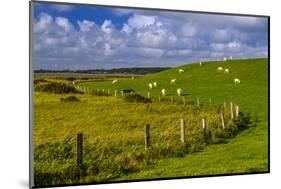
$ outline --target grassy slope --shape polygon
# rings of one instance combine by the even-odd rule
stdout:
[[[84,84],[93,88],[116,90],[114,89],[133,88],[138,92],[144,94],[150,91],[152,96],[159,96],[161,88],[165,88],[169,95],[175,95],[176,88],[182,88],[187,98],[195,100],[199,96],[201,102],[206,103],[212,98],[212,103],[223,103],[224,99],[227,102],[232,101],[240,105],[241,111],[250,113],[253,119],[253,123],[251,128],[245,131],[228,143],[221,145],[213,145],[208,147],[202,152],[190,155],[187,155],[183,158],[174,158],[163,160],[144,170],[120,178],[121,180],[128,179],[169,177],[170,175],[185,176],[227,173],[251,172],[256,171],[267,171],[268,159],[267,155],[268,147],[268,87],[267,83],[268,73],[267,59],[253,59],[249,60],[236,60],[229,62],[213,62],[207,63],[200,67],[199,64],[193,64],[181,66],[185,71],[183,74],[178,74],[177,69],[172,69],[133,80],[122,81],[113,85],[110,81],[90,83]],[[222,66],[230,69],[230,74],[217,73],[217,66]],[[150,90],[148,88],[148,82],[157,81],[160,87]],[[233,85],[233,78],[238,78],[243,82],[239,85]],[[170,85],[170,79],[177,78],[177,85]]]

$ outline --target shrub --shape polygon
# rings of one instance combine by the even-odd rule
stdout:
[[[49,82],[47,80],[43,79],[35,79],[34,82],[34,84],[44,83]]]
[[[73,96],[69,96],[66,98],[60,98],[61,102],[76,102],[80,101],[77,97]]]
[[[49,92],[58,94],[61,93],[80,93],[80,92],[76,90],[73,86],[71,86],[61,83],[49,83],[45,84],[40,84],[35,86],[35,91],[44,92]]]
[[[131,94],[125,94],[124,96],[124,100],[127,102],[136,102],[147,103],[151,103],[151,100],[150,99],[143,96],[139,94],[135,93]]]

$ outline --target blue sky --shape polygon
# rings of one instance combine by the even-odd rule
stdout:
[[[268,22],[267,18],[261,17],[254,17],[219,15],[203,14],[183,12],[170,12],[150,10],[113,8],[97,6],[91,6],[71,5],[35,3],[34,9],[34,55],[35,69],[50,69],[54,70],[67,69],[73,70],[84,69],[114,68],[125,67],[154,67],[177,66],[183,64],[200,61],[221,60],[225,57],[232,57],[236,59],[245,58],[264,57],[268,57]]]

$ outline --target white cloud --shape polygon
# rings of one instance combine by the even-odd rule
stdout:
[[[75,53],[79,52],[79,48],[77,47],[66,47],[63,49],[63,53],[67,54],[70,53]]]
[[[35,33],[45,31],[52,22],[53,20],[51,16],[45,13],[41,13],[39,16],[39,21],[35,21],[34,27],[34,31]]]
[[[230,31],[228,31],[225,29],[217,29],[213,32],[214,38],[214,40],[217,42],[224,42],[229,40],[230,38]]]
[[[120,30],[126,33],[129,34],[134,30],[127,24],[123,24],[122,30]]]
[[[138,33],[137,36],[139,43],[143,45],[143,46],[150,47],[155,47],[159,46],[161,42],[163,42],[164,39],[163,35],[162,35],[158,33],[146,32],[142,32],[144,33]]]
[[[110,44],[106,43],[105,43],[104,47],[105,45],[104,50],[104,55],[109,56],[113,54],[114,52],[114,50],[112,49]]]
[[[77,23],[80,29],[80,31],[87,32],[91,30],[94,26],[96,26],[95,22],[87,20],[79,21],[78,19]]]
[[[168,40],[172,43],[176,43],[178,39],[177,36],[173,35],[175,34],[170,34],[172,35],[169,35]]]
[[[205,18],[202,15],[198,16],[182,14],[173,14],[169,17],[162,14],[146,14],[139,12],[130,16],[120,29],[113,24],[111,20],[105,20],[100,26],[91,20],[77,20],[78,29],[66,17],[53,17],[45,13],[41,13],[35,20],[34,25],[34,38],[35,42],[34,47],[35,52],[36,68],[55,69],[83,69],[109,67],[155,66],[169,66],[201,60],[220,59],[225,56],[242,57],[258,57],[267,56],[267,34],[265,29],[257,31],[257,27],[254,23],[261,25],[260,20],[251,22],[253,26],[247,28],[247,24],[239,22],[231,17],[228,18],[216,16],[213,21],[211,17]],[[220,22],[218,18],[223,18]]]
[[[147,48],[138,48],[138,52],[140,53],[140,56],[156,57],[161,57],[164,53],[165,51],[163,49]]]
[[[58,11],[63,12],[69,11],[73,10],[75,6],[69,5],[62,5],[56,4],[58,5],[53,5],[50,7]]]
[[[106,33],[111,33],[113,31],[114,27],[111,21],[112,20],[105,20],[101,27],[102,31],[104,31]]]
[[[192,37],[196,34],[196,30],[195,26],[191,23],[186,23],[182,26],[181,31],[182,35],[186,37]]]
[[[242,45],[238,42],[236,41],[232,41],[234,42],[229,42],[227,45],[229,49],[234,50],[240,50],[241,46]]]
[[[224,53],[222,52],[213,52],[209,55],[213,58],[220,58],[224,56]]]
[[[149,26],[149,25],[153,25],[155,22],[156,17],[154,16],[149,16],[134,14],[133,16],[129,18],[128,23],[128,24],[130,27],[138,29]]]
[[[135,12],[136,11],[132,9],[128,9],[116,8],[115,10],[114,8],[114,13],[118,16],[126,15],[131,14]]]
[[[53,45],[57,44],[57,40],[55,38],[47,37],[45,41],[45,44],[49,45]]]
[[[172,56],[183,56],[190,55],[192,52],[192,50],[188,49],[183,49],[179,50],[171,50],[167,52],[167,55]]]
[[[223,43],[213,43],[210,45],[212,48],[213,49],[216,51],[222,51],[226,49],[227,45]]]
[[[60,17],[56,17],[55,22],[57,25],[64,29],[64,31],[69,31],[71,27],[71,25],[68,20],[67,18]]]

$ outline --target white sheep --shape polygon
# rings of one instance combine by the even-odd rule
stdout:
[[[218,67],[218,72],[224,71],[223,70],[223,68],[222,67]]]
[[[151,90],[153,88],[153,84],[151,83],[148,84],[148,85]]]
[[[157,82],[153,82],[153,86],[156,87],[157,87]]]
[[[229,69],[225,69],[224,72],[225,73],[229,74],[227,73],[229,73]]]
[[[231,56],[228,58],[231,60],[234,58]]]
[[[182,92],[182,89],[180,88],[178,88],[177,91],[178,96],[181,96]]]
[[[164,89],[162,89],[161,92],[164,97],[166,94],[166,90]]]
[[[227,58],[225,57],[224,56],[223,61],[227,61]]]
[[[202,62],[198,63],[201,65],[199,66],[202,66]]]
[[[171,82],[169,83],[174,84],[176,83],[176,79],[171,79]]]
[[[178,71],[180,74],[184,72],[184,70],[183,69],[179,69]]]
[[[75,85],[77,83],[73,81],[72,84],[73,85]]]
[[[134,80],[134,77],[132,75],[131,79]]]
[[[112,84],[116,84],[114,83],[118,82],[118,80],[114,80],[113,79]]]
[[[241,81],[239,80],[241,79],[235,78],[234,81],[235,84],[240,84]]]

